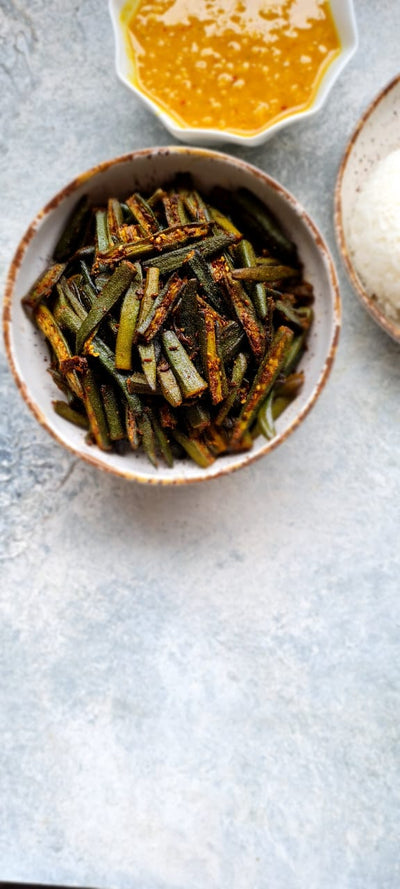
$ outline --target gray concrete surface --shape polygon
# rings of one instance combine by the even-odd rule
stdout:
[[[357,0],[360,49],[319,115],[254,150],[236,151],[282,181],[316,218],[337,260],[343,300],[343,329],[336,363],[329,384],[306,422],[282,447],[248,470],[201,487],[152,491],[101,474],[71,457],[39,428],[22,401],[1,355],[0,878],[144,889],[399,889],[399,812],[399,417],[400,349],[366,316],[349,287],[335,248],[332,217],[334,183],[344,146],[362,109],[399,68],[400,5],[392,0]],[[74,175],[100,161],[136,147],[170,143],[170,136],[114,77],[112,32],[104,1],[0,0],[1,204],[0,258],[2,283],[17,242],[36,211]]]

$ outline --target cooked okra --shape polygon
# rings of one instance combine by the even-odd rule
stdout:
[[[270,439],[276,435],[275,421],[299,393],[305,375],[298,368],[313,321],[313,289],[305,279],[296,248],[267,207],[254,195],[243,189],[234,194],[217,189],[210,195],[201,195],[186,176],[149,194],[111,195],[103,205],[92,206],[87,196],[80,199],[56,245],[52,261],[22,300],[49,345],[52,378],[67,400],[52,401],[57,415],[86,431],[87,441],[106,451],[143,451],[155,467],[161,462],[172,468],[175,459],[189,458],[205,469],[222,455],[250,449],[257,434]]]

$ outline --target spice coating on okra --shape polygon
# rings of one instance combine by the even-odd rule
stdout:
[[[171,469],[175,460],[190,459],[205,468],[224,455],[250,449],[256,435],[275,436],[275,421],[300,391],[304,375],[298,369],[313,320],[313,289],[305,279],[296,248],[265,205],[251,192],[227,193],[218,188],[208,195],[201,195],[189,178],[180,178],[149,194],[109,195],[103,206],[91,206],[87,198],[80,200],[56,246],[53,261],[22,300],[47,341],[51,358],[50,374],[67,400],[54,399],[54,409],[63,421],[74,423],[94,446],[123,453],[142,450],[155,468],[162,462]]]

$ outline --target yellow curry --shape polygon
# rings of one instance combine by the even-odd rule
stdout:
[[[303,111],[311,105],[323,75],[340,50],[340,43],[328,1],[320,0],[135,0],[128,0],[121,13],[132,68],[131,73],[132,82],[183,126],[223,130],[245,135],[252,135],[291,113]]]

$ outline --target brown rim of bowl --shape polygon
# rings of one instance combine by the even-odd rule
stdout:
[[[329,250],[315,224],[294,197],[275,180],[251,164],[224,153],[205,149],[181,146],[168,146],[137,150],[101,163],[72,180],[51,199],[35,216],[22,238],[13,257],[6,280],[3,315],[3,331],[7,358],[16,384],[24,400],[40,425],[47,430],[56,441],[76,456],[97,468],[123,478],[145,484],[168,486],[188,484],[209,481],[247,466],[281,444],[300,424],[309,412],[322,390],[330,373],[338,344],[341,322],[341,300],[336,270]],[[168,155],[172,153],[186,155],[196,155],[215,158],[227,162],[229,165],[243,169],[264,182],[282,196],[305,221],[326,261],[334,297],[333,312],[334,320],[331,344],[318,380],[308,401],[287,429],[258,451],[248,452],[234,463],[229,464],[212,475],[199,474],[190,478],[182,478],[160,479],[132,471],[123,471],[106,465],[95,456],[83,454],[76,448],[67,443],[49,425],[46,417],[31,397],[24,381],[19,375],[14,359],[11,343],[11,307],[17,275],[27,248],[36,231],[41,220],[87,180],[115,165],[125,163],[138,157],[158,155]]]
[[[400,82],[400,75],[396,75],[379,93],[367,107],[358,122],[347,144],[339,169],[335,188],[334,211],[334,222],[337,240],[347,273],[354,289],[362,304],[378,325],[390,335],[395,341],[400,342],[400,325],[385,315],[373,298],[366,291],[350,259],[344,234],[342,218],[342,202],[341,198],[343,179],[352,149],[358,137],[366,122],[384,97]]]

